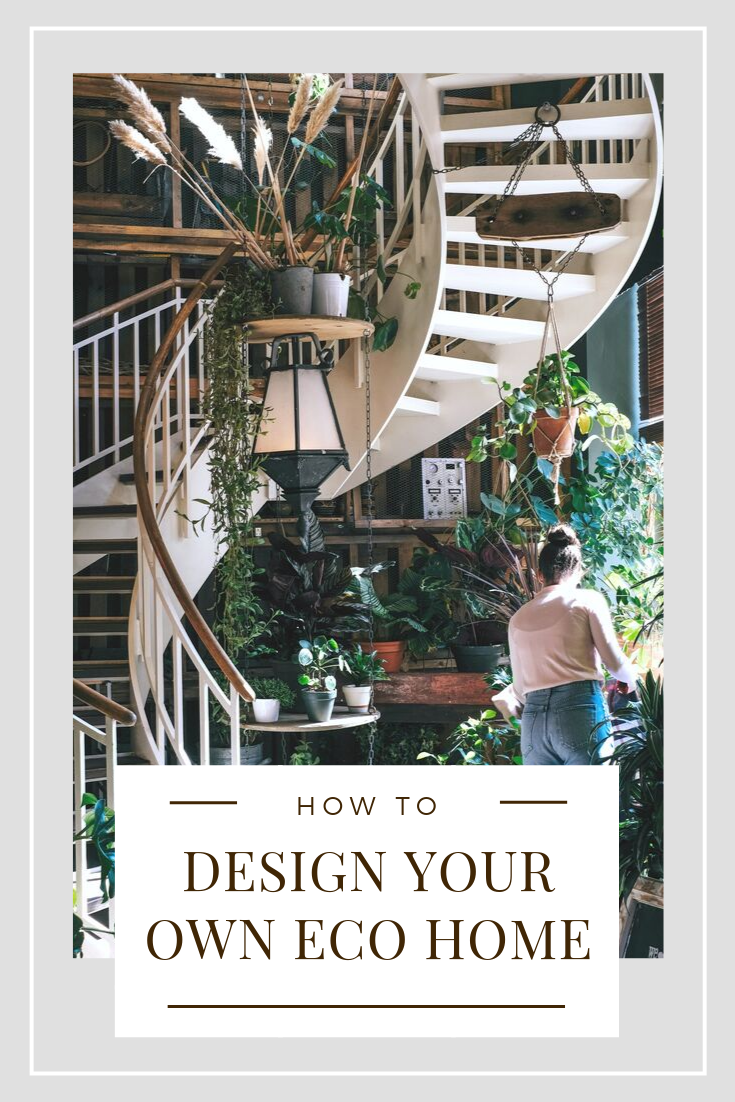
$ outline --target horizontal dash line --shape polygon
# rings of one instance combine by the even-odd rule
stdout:
[[[170,804],[183,805],[236,805],[238,801],[234,800],[170,800]]]
[[[567,804],[568,800],[500,800],[499,804]]]
[[[564,1009],[566,1004],[168,1004],[168,1009]]]

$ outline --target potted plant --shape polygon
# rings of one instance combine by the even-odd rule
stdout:
[[[488,672],[496,667],[505,654],[509,618],[535,594],[538,587],[535,543],[525,532],[518,547],[510,543],[490,513],[486,512],[482,516],[458,520],[452,542],[443,543],[430,531],[418,530],[418,535],[431,553],[424,561],[424,572],[437,578],[435,584],[442,587],[457,632],[449,644],[459,672]],[[446,564],[449,576],[435,569],[430,573],[427,567],[437,559]]]
[[[275,723],[279,720],[281,706],[287,711],[293,708],[295,701],[295,694],[289,686],[282,680],[278,678],[256,678],[251,681],[251,686],[256,694],[256,699],[252,701],[251,705],[254,721],[258,723]]]
[[[494,436],[483,432],[474,437],[468,457],[470,461],[481,461],[490,456],[506,461],[510,483],[515,483],[518,476],[516,461],[518,457],[517,437],[531,435],[535,458],[553,486],[555,505],[559,504],[560,465],[563,459],[571,456],[574,450],[576,428],[586,438],[582,448],[586,449],[596,438],[617,454],[623,455],[635,444],[629,432],[630,420],[611,403],[604,403],[598,395],[592,392],[571,352],[565,350],[545,357],[524,380],[522,386],[514,388],[509,382],[497,383],[505,414],[497,423],[498,432]],[[601,432],[589,435],[594,421]]]
[[[209,693],[210,717],[210,749],[209,753],[210,765],[232,765],[232,748],[230,718],[214,695]],[[264,760],[264,749],[260,732],[250,730],[245,727],[240,727],[240,765],[260,765]],[[229,687],[224,675],[217,671],[214,675],[224,692],[228,692]]]
[[[314,723],[327,722],[331,717],[337,694],[337,683],[335,674],[347,670],[347,664],[338,644],[334,639],[318,636],[311,642],[302,639],[297,661],[302,670],[299,681],[303,701],[308,718]]]
[[[321,636],[334,637],[342,641],[366,629],[369,621],[368,608],[354,591],[352,570],[343,564],[341,556],[325,548],[323,534],[315,518],[308,541],[294,542],[277,533],[270,533],[268,538],[272,546],[271,556],[259,584],[259,593],[264,606],[273,613],[269,636],[279,656],[271,661],[275,673],[294,689],[298,688],[299,667],[296,657],[301,646],[301,640]]]
[[[345,701],[350,712],[362,714],[367,713],[372,702],[372,686],[375,681],[384,681],[389,679],[384,665],[375,650],[367,652],[358,645],[347,654],[346,661],[348,668],[348,683],[343,686]]]
[[[368,571],[360,571],[354,578],[351,588],[373,615],[374,635],[373,647],[387,674],[399,672],[407,650],[415,658],[423,658],[432,650],[446,645],[456,633],[456,626],[452,622],[447,603],[446,587],[449,579],[448,571],[442,563],[433,563],[427,572],[423,571],[420,556],[415,553],[412,566],[404,570],[395,591],[384,596],[378,596]],[[392,564],[384,563],[373,567],[374,574]]]
[[[613,712],[613,717],[634,724],[616,744],[611,754],[607,755],[608,723],[604,724],[603,732],[596,730],[591,733],[591,740],[594,745],[593,762],[603,761],[618,766],[620,787],[619,860],[619,894],[622,901],[626,900],[639,878],[663,881],[663,861],[664,741],[664,701],[663,680],[649,670],[638,682],[635,700],[629,701]]]

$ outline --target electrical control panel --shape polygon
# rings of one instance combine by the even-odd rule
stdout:
[[[467,516],[467,506],[465,468],[465,460],[460,458],[423,458],[421,462],[422,468],[422,481],[423,511],[424,519],[452,519]]]

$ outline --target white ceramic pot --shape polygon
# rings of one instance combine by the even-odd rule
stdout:
[[[323,273],[315,272],[313,283],[312,314],[322,316],[345,317],[347,314],[350,279],[349,275],[337,273]]]
[[[364,714],[368,712],[371,700],[371,685],[364,686],[346,685],[343,690],[346,704],[350,712]]]
[[[252,702],[253,715],[255,723],[274,723],[278,721],[280,712],[280,702],[275,699],[257,699]]]

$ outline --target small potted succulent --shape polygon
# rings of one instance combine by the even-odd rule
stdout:
[[[327,722],[331,717],[337,694],[336,673],[346,671],[348,667],[345,657],[340,651],[339,644],[333,639],[328,639],[324,636],[318,636],[311,642],[301,639],[298,662],[302,670],[299,680],[303,702],[309,720],[314,723]]]
[[[368,652],[364,651],[360,646],[356,646],[353,650],[348,653],[346,660],[348,668],[349,683],[343,686],[345,701],[350,712],[362,714],[367,714],[372,701],[372,687],[374,682],[389,680],[384,665],[375,650]]]
[[[256,699],[251,702],[253,718],[256,723],[275,723],[279,720],[281,706],[287,711],[293,708],[295,701],[295,693],[285,682],[278,678],[255,678],[250,684],[256,694]]]

